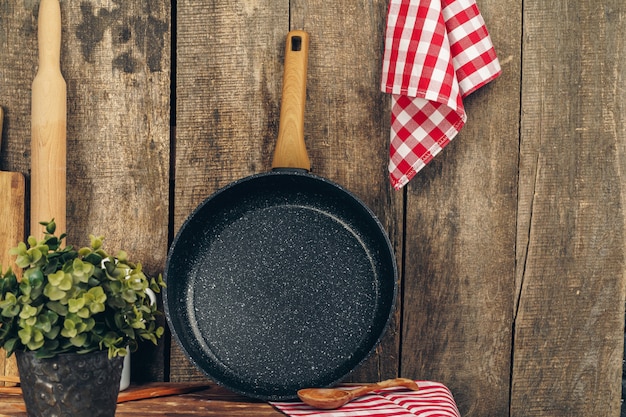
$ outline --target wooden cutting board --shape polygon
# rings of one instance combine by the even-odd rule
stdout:
[[[2,198],[2,204],[0,204],[0,262],[3,272],[10,266],[14,271],[18,272],[14,263],[14,257],[8,254],[9,249],[16,246],[19,242],[24,240],[25,192],[25,179],[22,173],[16,172],[12,172],[0,171],[0,198]],[[4,350],[0,349],[0,373],[4,375],[18,375],[14,356],[7,359]],[[3,111],[0,107],[0,151],[2,150],[1,131],[2,133]]]

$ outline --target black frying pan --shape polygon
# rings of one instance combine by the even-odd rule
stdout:
[[[271,172],[250,176],[226,186],[201,203],[182,225],[169,251],[165,273],[167,287],[164,293],[165,312],[173,334],[191,361],[210,378],[233,391],[264,400],[294,400],[299,388],[331,385],[343,378],[368,356],[382,337],[393,310],[397,291],[397,270],[391,245],[383,228],[372,212],[358,199],[340,186],[310,173],[303,132],[308,36],[302,31],[289,32],[287,41],[279,133]]]

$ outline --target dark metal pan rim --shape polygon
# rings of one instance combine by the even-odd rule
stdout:
[[[375,337],[368,341],[365,347],[359,346],[354,353],[355,357],[348,360],[348,369],[332,369],[320,377],[319,381],[309,381],[313,384],[332,385],[343,379],[357,366],[367,359],[374,351],[387,329],[395,308],[397,293],[397,268],[389,240],[380,222],[370,209],[352,194],[333,182],[310,173],[290,170],[282,170],[256,174],[236,181],[215,192],[201,203],[187,218],[178,232],[170,248],[165,275],[166,281],[170,282],[169,265],[172,257],[176,256],[176,248],[185,232],[190,227],[204,207],[219,196],[239,187],[246,187],[245,183],[276,179],[280,181],[295,182],[297,189],[301,182],[320,184],[323,189],[327,187],[337,189],[337,199],[346,198],[358,206],[364,216],[379,229],[380,238],[384,240],[383,250],[388,258],[390,276],[384,279],[393,279],[393,285],[386,284],[389,290],[384,301],[384,312],[378,311],[380,301],[376,300],[376,314],[385,316],[377,318],[379,327],[366,329],[366,333],[375,332]],[[274,388],[258,390],[252,381],[255,377],[245,375],[241,378],[235,375],[228,375],[230,370],[208,369],[205,360],[207,355],[217,357],[213,352],[199,352],[196,346],[188,346],[188,335],[179,334],[183,324],[177,323],[180,306],[180,298],[173,296],[166,290],[164,294],[164,304],[166,316],[175,339],[192,363],[212,380],[230,390],[250,397],[265,400],[286,400],[295,399],[295,391],[283,392],[279,386],[276,393],[270,391]],[[224,364],[210,364],[218,368]],[[366,339],[373,335],[369,334],[362,337]],[[375,285],[381,285],[377,279]],[[321,192],[323,199],[325,192]],[[211,350],[205,346],[204,350]],[[199,329],[193,329],[197,333]]]

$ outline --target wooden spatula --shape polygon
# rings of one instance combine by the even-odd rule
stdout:
[[[25,192],[25,179],[22,173],[16,172],[12,172],[0,171],[0,197],[3,201],[0,205],[0,262],[3,272],[10,266],[17,273],[19,272],[16,268],[13,257],[8,254],[9,249],[16,246],[19,242],[24,240]],[[3,360],[7,356],[1,348],[0,351],[0,373],[7,375],[17,375],[17,367],[14,358]],[[0,107],[0,151],[2,148],[1,133],[2,131],[3,111]]]

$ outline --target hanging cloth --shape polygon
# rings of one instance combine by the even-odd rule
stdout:
[[[391,128],[389,174],[392,185],[396,190],[402,188],[456,136],[466,122],[467,118],[462,99],[501,74],[501,69],[483,19],[474,0],[390,0],[388,11],[381,85],[381,91],[391,94]]]

